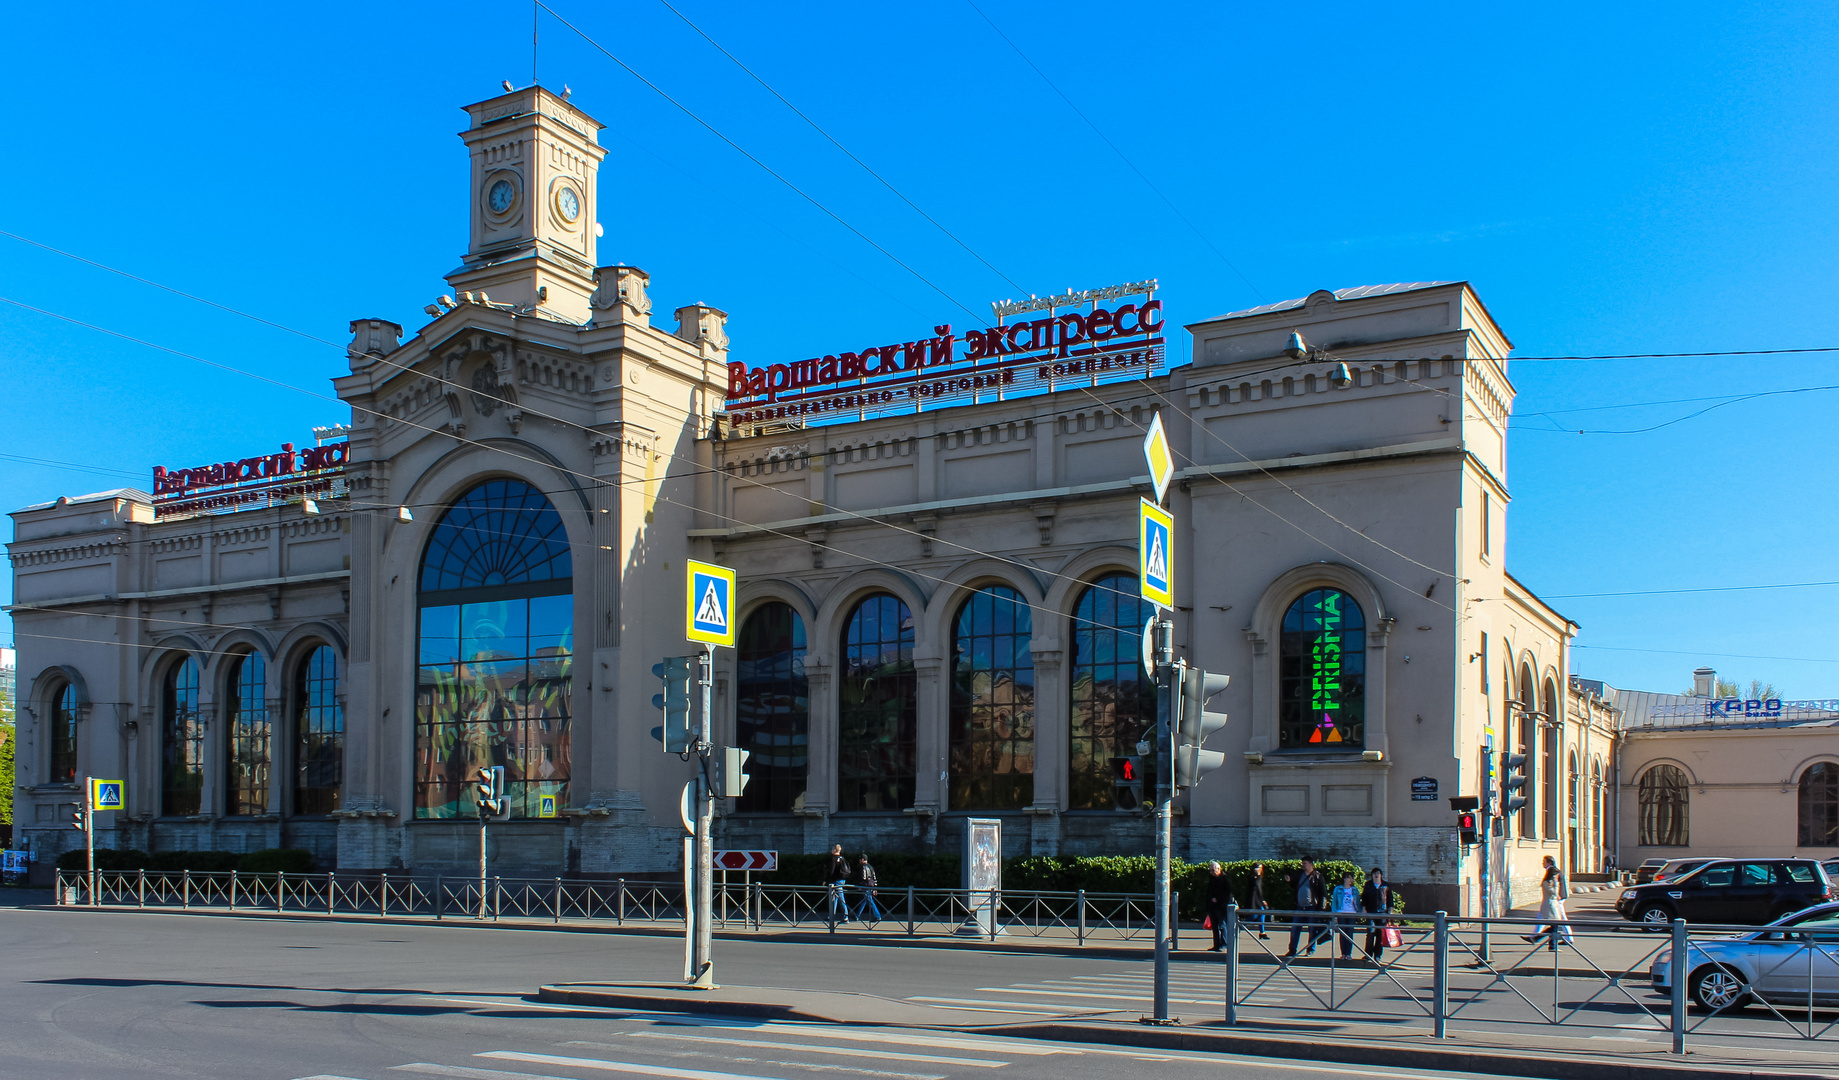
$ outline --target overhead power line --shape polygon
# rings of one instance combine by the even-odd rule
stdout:
[[[1547,595],[1544,599],[1563,599],[1710,593],[1839,586],[1839,581],[1818,581],[1814,582],[1785,583],[1713,587],[1639,590]]]

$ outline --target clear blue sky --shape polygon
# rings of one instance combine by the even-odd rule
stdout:
[[[680,0],[683,12],[1029,293],[1159,276],[1173,324],[1326,288],[1422,279],[1469,279],[1525,356],[1839,346],[1838,9],[1822,5],[1584,5],[1502,13],[1486,5],[1134,6],[977,0],[983,10],[1200,230],[1200,240],[968,4],[791,6]],[[463,105],[531,80],[531,7],[514,3],[353,4],[22,6],[8,13],[14,120],[0,180],[0,227],[340,343],[350,318],[380,315],[414,329],[465,246]],[[1837,580],[1834,390],[1762,397],[1637,434],[1733,395],[1839,384],[1839,355],[1518,363],[1508,566],[1545,596]],[[696,300],[725,308],[736,355],[766,360],[913,334],[963,312],[747,161],[545,13],[537,73],[603,122],[602,258],[648,269],[659,313]],[[347,414],[341,406],[0,304],[0,355],[8,397],[0,453],[82,464],[90,473],[0,458],[0,506],[148,481],[149,469],[269,452]],[[552,0],[559,13],[966,306],[1019,294],[829,146],[656,0],[606,4]],[[1678,690],[1700,662],[1804,696],[1839,696],[1838,588],[1554,599],[1583,628],[1573,670],[1632,688]],[[327,394],[343,354],[0,237],[0,295]]]

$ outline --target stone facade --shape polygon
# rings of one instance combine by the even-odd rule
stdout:
[[[1567,687],[1566,643],[1577,629],[1507,574],[1505,430],[1513,399],[1506,338],[1467,283],[1423,283],[1329,292],[1192,323],[1193,354],[1151,378],[800,428],[724,424],[730,349],[724,312],[702,304],[678,307],[675,330],[652,326],[649,276],[634,267],[595,265],[596,124],[564,99],[532,87],[471,106],[471,248],[429,321],[408,338],[388,319],[354,321],[349,373],[334,384],[353,411],[345,498],[214,516],[155,521],[146,494],[124,490],[17,510],[12,545],[21,654],[20,822],[42,853],[69,847],[75,785],[49,778],[59,693],[77,686],[78,774],[126,777],[131,809],[104,821],[101,842],[159,848],[309,846],[342,869],[457,870],[476,856],[476,824],[417,818],[417,646],[423,561],[445,509],[487,479],[512,478],[541,491],[559,516],[572,562],[572,742],[563,816],[501,825],[494,857],[501,873],[667,874],[681,857],[677,796],[692,768],[653,743],[653,663],[682,652],[683,563],[695,557],[738,569],[737,619],[783,603],[803,627],[809,770],[797,801],[776,813],[722,810],[720,846],[955,852],[964,815],[1001,817],[1006,854],[1144,853],[1152,848],[1152,819],[1139,812],[1073,807],[1069,718],[1080,659],[1073,612],[1098,578],[1135,573],[1144,427],[1159,415],[1175,451],[1176,650],[1193,664],[1234,677],[1217,702],[1233,719],[1209,744],[1229,760],[1178,801],[1177,854],[1196,859],[1316,854],[1384,866],[1417,908],[1474,909],[1479,866],[1456,842],[1448,796],[1477,793],[1485,729],[1531,712],[1579,746],[1598,715]],[[954,627],[970,594],[1011,589],[1031,614],[1028,800],[997,810],[951,805]],[[253,650],[267,659],[275,776],[287,775],[301,658],[322,643],[337,650],[344,739],[340,803],[330,814],[298,814],[278,781],[265,814],[227,814],[224,709],[231,661]],[[838,774],[842,636],[859,601],[885,594],[909,611],[915,720],[909,793],[879,809],[844,809]],[[1318,589],[1350,599],[1363,613],[1364,735],[1358,745],[1300,745],[1285,721],[1285,613]],[[187,656],[199,663],[205,785],[199,814],[159,816],[161,679]],[[1496,848],[1503,898],[1527,895],[1543,854],[1567,854],[1567,834],[1541,808],[1558,796],[1538,788],[1532,825]],[[714,693],[717,742],[736,737],[736,653],[717,651]]]

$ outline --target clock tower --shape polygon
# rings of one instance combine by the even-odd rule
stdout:
[[[492,302],[539,309],[569,322],[586,323],[591,317],[589,299],[595,289],[597,168],[606,151],[596,141],[602,125],[542,86],[532,86],[467,106],[472,125],[460,134],[472,157],[469,196],[470,243],[462,265],[445,278],[456,291],[485,292]]]

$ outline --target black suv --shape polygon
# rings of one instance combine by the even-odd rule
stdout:
[[[1678,917],[1690,922],[1755,925],[1766,924],[1801,909],[1839,897],[1818,861],[1807,859],[1716,859],[1677,880],[1635,886],[1622,892],[1615,908],[1624,918],[1658,928]]]

